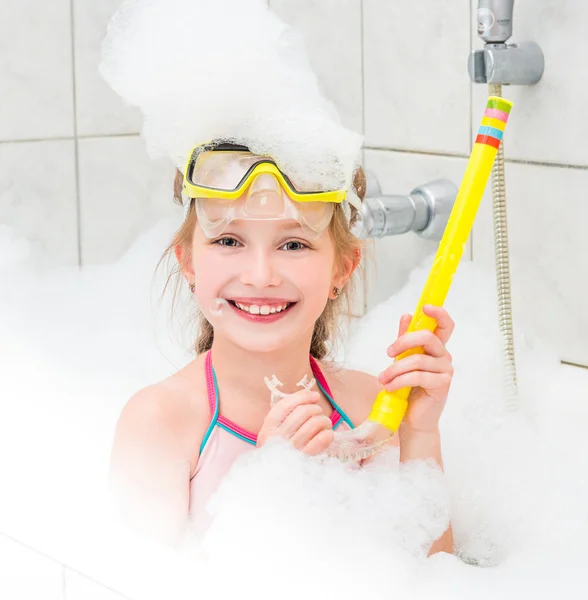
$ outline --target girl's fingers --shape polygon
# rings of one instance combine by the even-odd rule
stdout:
[[[449,389],[452,378],[450,374],[446,373],[434,373],[414,371],[398,376],[385,386],[386,390],[392,392],[407,387],[419,387],[427,391],[432,396],[431,392],[438,390],[444,392],[440,395],[445,396],[445,392]]]
[[[271,427],[276,427],[280,425],[296,407],[307,405],[317,405],[321,395],[317,392],[310,392],[306,390],[301,390],[284,399],[280,400],[269,412],[265,420],[265,424]]]
[[[279,430],[289,416],[298,408],[306,407],[311,409],[310,414],[302,415],[298,412],[296,418],[300,418],[303,424],[311,415],[322,412],[318,403],[321,395],[317,392],[310,392],[306,390],[302,390],[289,397],[281,400],[272,408],[266,417],[257,437],[257,447],[263,446],[268,437],[284,434],[284,430]]]
[[[290,438],[295,448],[299,449],[304,447],[316,436],[323,430],[332,430],[332,422],[330,418],[323,414],[318,416],[314,416],[306,421]]]
[[[398,337],[399,337],[405,334],[409,327],[412,320],[412,315],[408,314],[403,314],[400,320],[398,333]]]
[[[278,435],[285,438],[290,438],[309,420],[316,417],[324,416],[321,406],[317,404],[307,404],[295,407],[285,419],[275,427],[272,433],[274,435]]]
[[[448,342],[455,328],[455,323],[444,308],[432,305],[424,305],[423,312],[437,321],[437,326],[433,333],[445,344]]]
[[[428,330],[421,330],[405,334],[397,339],[387,350],[388,355],[392,358],[399,355],[408,350],[416,348],[422,348],[425,354],[439,358],[447,355],[447,351],[440,338],[432,332]]]
[[[439,358],[421,354],[415,354],[398,360],[380,374],[378,378],[379,382],[385,385],[391,381],[396,377],[412,371],[419,371],[437,373],[448,373],[453,374],[453,367],[451,362],[447,357]]]
[[[334,437],[334,433],[332,429],[326,429],[321,431],[305,445],[302,449],[305,454],[312,456],[314,456],[326,451],[329,446],[333,443]]]

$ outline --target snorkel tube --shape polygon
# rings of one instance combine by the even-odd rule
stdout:
[[[490,96],[472,152],[453,208],[430,272],[407,333],[425,329],[434,331],[437,322],[425,314],[422,309],[425,304],[443,305],[462,256],[497,154],[513,103],[495,96]],[[382,391],[377,396],[367,421],[353,430],[336,433],[334,441],[327,451],[329,455],[345,460],[359,461],[374,455],[389,441],[400,427],[408,406],[408,398],[412,388],[406,387],[394,392]],[[422,347],[404,352],[397,356],[396,361],[414,354],[424,353]]]

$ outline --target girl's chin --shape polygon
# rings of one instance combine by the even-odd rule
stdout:
[[[299,326],[284,327],[277,331],[270,331],[261,326],[258,331],[253,330],[249,327],[242,328],[235,326],[222,332],[215,328],[215,337],[218,335],[223,337],[233,345],[243,350],[254,353],[267,353],[282,350],[286,348],[299,347],[310,343],[310,339],[311,335],[306,328]]]
[[[297,344],[295,339],[291,336],[286,337],[280,336],[279,338],[266,336],[255,336],[256,339],[252,339],[253,336],[242,337],[234,335],[230,337],[232,343],[243,350],[253,353],[267,353],[279,351]]]

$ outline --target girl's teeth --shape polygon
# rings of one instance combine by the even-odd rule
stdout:
[[[258,315],[258,314],[265,315],[272,314],[277,312],[279,313],[287,308],[288,304],[276,307],[274,306],[264,305],[260,306],[256,305],[249,305],[249,306],[237,303],[236,302],[237,307],[242,310],[251,314]]]

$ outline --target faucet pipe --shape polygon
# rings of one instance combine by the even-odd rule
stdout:
[[[363,239],[372,238],[376,239],[414,231],[422,238],[440,241],[446,226],[457,195],[457,188],[449,180],[436,180],[416,188],[407,195],[383,195],[378,182],[373,174],[368,173],[366,198],[362,204],[354,229],[354,234]]]

